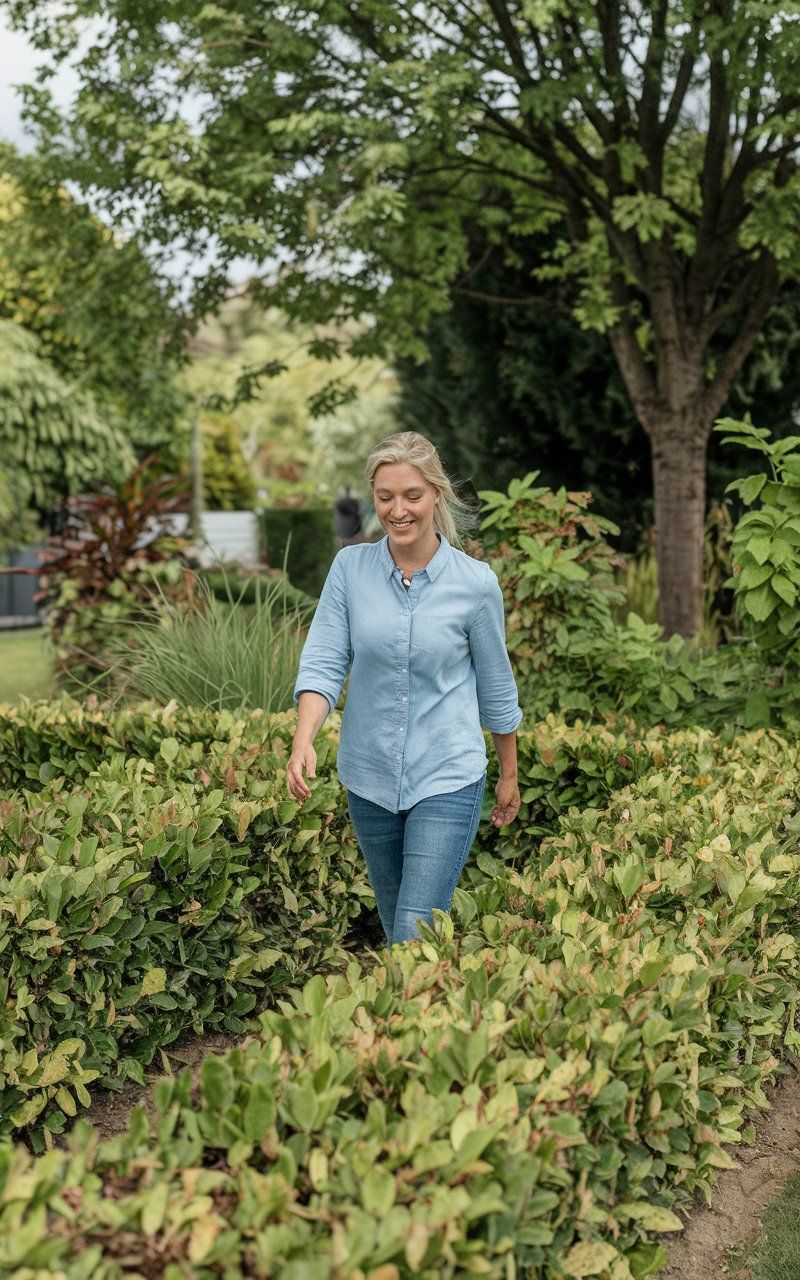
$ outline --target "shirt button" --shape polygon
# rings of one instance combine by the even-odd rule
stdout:
[[[402,699],[403,701],[407,701],[407,696],[404,695]]]

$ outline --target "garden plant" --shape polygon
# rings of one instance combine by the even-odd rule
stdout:
[[[590,514],[588,495],[545,489],[531,472],[503,493],[484,492],[484,522],[473,552],[491,562],[504,586],[509,647],[526,715],[517,735],[521,810],[507,829],[483,822],[448,915],[439,911],[411,944],[373,947],[374,900],[334,770],[341,711],[335,708],[317,736],[317,775],[307,802],[287,798],[283,770],[294,730],[294,710],[147,700],[123,705],[66,696],[1,709],[0,749],[0,1275],[116,1280],[131,1274],[291,1280],[438,1280],[484,1276],[502,1280],[641,1280],[664,1267],[664,1243],[698,1193],[708,1199],[736,1144],[754,1140],[753,1116],[800,1041],[795,1015],[800,994],[798,791],[800,780],[793,650],[773,651],[788,593],[775,583],[792,514],[790,447],[782,448],[772,480],[742,486],[756,508],[733,529],[731,584],[739,611],[739,635],[711,650],[676,636],[665,642],[632,611],[621,623],[612,525]],[[83,1113],[103,1094],[169,1065],[163,1050],[183,1035],[211,1030],[237,1037],[232,1048],[155,1084],[152,1110],[134,1107],[126,1132],[102,1141]],[[742,606],[765,583],[779,602],[761,619]],[[772,449],[748,423],[724,428]],[[752,560],[771,569],[752,585]]]

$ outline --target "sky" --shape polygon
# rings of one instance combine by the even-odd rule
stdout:
[[[42,55],[30,47],[26,38],[10,29],[0,16],[0,135],[4,140],[13,142],[20,150],[30,150],[31,143],[24,130],[21,117],[19,97],[13,85],[34,80],[36,67],[42,60]],[[68,71],[61,71],[52,83],[59,102],[66,103],[77,84],[76,77]]]
[[[43,61],[43,54],[32,48],[25,36],[11,30],[0,13],[0,138],[11,142],[22,152],[32,149],[32,138],[26,133],[21,114],[21,100],[14,86],[35,80],[36,67]],[[68,68],[61,68],[49,84],[58,105],[66,106],[78,85],[78,77]],[[176,249],[168,274],[178,280],[189,271],[193,274],[204,265],[202,261]],[[230,275],[233,283],[239,283],[253,272],[253,264],[243,259],[233,262]]]

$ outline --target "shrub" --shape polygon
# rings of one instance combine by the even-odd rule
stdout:
[[[126,1133],[100,1144],[88,1124],[76,1125],[67,1149],[34,1160],[22,1150],[0,1152],[0,1203],[5,1198],[0,1266],[57,1271],[72,1280],[86,1274],[87,1258],[111,1280],[160,1267],[166,1280],[178,1280],[190,1266],[212,1274],[323,1278],[333,1269],[351,1277],[479,1275],[501,1280],[530,1270],[544,1280],[597,1276],[604,1280],[639,1280],[660,1270],[666,1255],[653,1234],[680,1229],[674,1209],[733,1162],[723,1147],[739,1140],[747,1108],[766,1105],[765,1089],[785,1045],[798,1046],[793,1020],[800,974],[794,908],[800,884],[793,797],[798,783],[797,752],[776,734],[745,734],[713,782],[675,767],[643,775],[601,811],[571,812],[526,868],[498,872],[457,897],[456,921],[440,914],[419,940],[384,950],[369,974],[353,959],[342,972],[311,977],[258,1017],[258,1032],[225,1055],[208,1055],[195,1082],[190,1071],[159,1081],[152,1118],[139,1106]]]
[[[61,533],[47,537],[37,572],[43,585],[36,597],[46,607],[46,623],[54,646],[56,673],[65,689],[79,689],[89,682],[101,687],[107,675],[106,651],[112,633],[128,626],[155,591],[155,582],[174,600],[186,594],[186,577],[181,557],[189,544],[187,539],[166,534],[160,524],[164,517],[184,506],[185,495],[175,492],[175,481],[169,477],[154,479],[149,474],[155,455],[140,461],[129,479],[116,487],[106,486],[102,492],[76,495],[65,501],[66,518]]]
[[[551,712],[598,719],[609,713],[630,714],[643,726],[661,722],[674,727],[699,723],[717,726],[732,722],[750,725],[787,721],[797,715],[796,701],[787,699],[781,671],[767,669],[756,647],[743,642],[705,655],[697,643],[674,636],[663,643],[660,625],[646,623],[631,611],[624,625],[613,618],[623,595],[611,572],[621,562],[602,536],[616,529],[610,522],[589,516],[586,509],[591,496],[536,488],[537,471],[518,481],[512,481],[506,494],[481,490],[488,512],[481,524],[484,555],[499,576],[507,603],[507,645],[524,709],[532,722]]]
[[[733,573],[727,584],[733,587],[743,629],[751,635],[772,661],[796,667],[800,658],[800,559],[800,436],[789,436],[771,443],[768,430],[754,427],[749,420],[721,419],[714,429],[728,433],[722,443],[733,443],[761,453],[766,459],[772,474],[760,473],[733,481],[727,489],[737,490],[745,504],[760,504],[740,518],[734,530],[732,542]]]
[[[273,567],[283,567],[292,585],[312,597],[318,598],[338,545],[334,538],[333,507],[304,506],[300,507],[276,507],[263,509],[260,514],[261,535],[266,558]]]
[[[0,1135],[32,1125],[38,1147],[91,1100],[86,1086],[93,1081],[117,1089],[128,1076],[143,1083],[142,1070],[162,1046],[187,1029],[243,1031],[243,1017],[263,1005],[299,974],[341,963],[340,941],[364,902],[374,901],[331,771],[333,740],[324,738],[317,747],[320,772],[312,797],[301,806],[286,794],[284,771],[291,735],[290,718],[246,720],[206,717],[206,739],[195,740],[189,722],[186,742],[179,742],[150,707],[134,723],[160,739],[149,758],[107,750],[116,726],[95,724],[105,761],[85,756],[70,785],[51,763],[47,779],[33,792],[12,785],[0,800],[0,1121]]]
[[[237,422],[229,416],[217,413],[203,415],[203,477],[206,506],[212,510],[251,510],[256,502],[256,487],[242,451],[240,431]]]

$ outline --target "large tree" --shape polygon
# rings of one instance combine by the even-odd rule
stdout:
[[[59,375],[117,414],[136,453],[142,457],[155,449],[161,451],[168,466],[177,464],[187,451],[180,424],[187,411],[179,372],[185,356],[187,320],[174,282],[159,273],[134,236],[120,237],[63,187],[57,172],[37,155],[21,154],[9,144],[0,143],[0,318],[22,326],[39,337],[39,352]]]
[[[244,252],[281,265],[269,296],[308,320],[344,315],[371,316],[372,328],[357,346],[422,352],[419,324],[447,303],[450,287],[469,288],[464,219],[479,217],[497,241],[564,221],[568,229],[548,268],[553,275],[574,275],[583,286],[575,314],[584,325],[607,333],[635,412],[651,443],[662,621],[667,633],[699,630],[706,458],[708,434],[782,286],[799,271],[798,169],[800,26],[791,6],[743,0],[655,0],[477,0],[406,4],[388,0],[205,4],[83,0],[54,8],[40,0],[13,0],[8,10],[42,47],[63,58],[79,48],[82,17],[100,34],[79,65],[83,88],[63,129],[42,86],[30,95],[31,112],[74,177],[109,195],[109,207],[119,213],[121,192],[152,233],[206,248],[211,234],[221,256],[200,295],[209,304],[229,258]]]
[[[421,364],[409,358],[395,361],[400,387],[397,416],[402,427],[427,434],[456,473],[469,477],[476,489],[505,489],[510,480],[535,466],[547,486],[591,490],[594,510],[620,526],[617,547],[634,553],[649,535],[653,519],[649,441],[632,411],[612,350],[603,335],[581,328],[571,311],[575,286],[570,282],[531,282],[528,271],[505,262],[502,248],[475,242],[469,291],[454,292],[449,310],[431,318],[424,335],[430,357]],[[772,309],[745,368],[733,385],[723,412],[736,419],[754,413],[776,439],[796,432],[800,411],[800,289],[785,293]],[[710,436],[708,452],[708,502],[728,501],[737,515],[745,506],[726,490],[729,483],[752,469],[751,451],[725,443],[717,432]],[[525,263],[544,258],[552,237],[513,246]],[[528,293],[525,307],[502,302]],[[496,431],[486,431],[486,422],[497,422]]]

